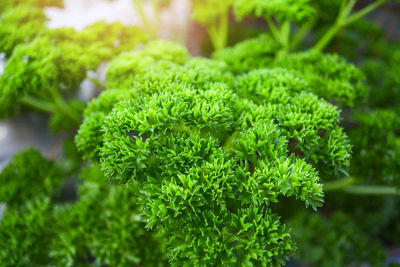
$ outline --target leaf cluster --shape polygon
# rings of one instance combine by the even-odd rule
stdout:
[[[11,56],[12,52],[17,45],[26,42],[28,42],[35,38],[43,28],[46,21],[47,20],[44,13],[42,9],[25,5],[23,5],[10,9],[4,13],[0,13],[0,52],[5,53],[7,58]]]
[[[391,109],[377,109],[371,112],[359,112],[352,117],[361,125],[350,132],[351,139],[354,146],[354,155],[352,172],[358,177],[364,177],[365,182],[399,186],[400,184],[400,178],[397,170],[400,166],[400,134],[399,130],[400,128],[399,111]]]
[[[292,53],[280,58],[274,56],[281,46],[273,38],[268,35],[263,34],[255,38],[246,40],[231,47],[220,50],[214,53],[213,58],[219,60],[226,62],[232,72],[239,74],[249,72],[256,69],[279,67],[297,72],[297,75],[308,83],[314,94],[342,107],[353,107],[364,102],[368,94],[368,90],[364,82],[366,78],[361,71],[338,55],[334,54],[325,54],[311,50],[303,52]]]
[[[298,212],[294,217],[290,219],[288,224],[293,230],[293,239],[300,245],[295,257],[297,259],[304,264],[315,266],[338,266],[359,265],[367,262],[372,266],[383,266],[386,256],[379,242],[371,237],[359,227],[358,223],[350,216],[338,210],[327,218],[317,214],[311,214],[307,212]]]
[[[268,1],[258,0],[236,0],[234,6],[234,12],[236,17],[240,20],[247,16],[260,17],[267,19],[273,16],[280,22],[288,21],[299,22],[303,21],[309,18],[313,15],[315,11],[310,4],[311,0],[272,0]]]
[[[146,46],[141,50],[125,54],[111,63],[108,77],[113,85],[128,78],[130,83],[122,83],[120,88],[108,89],[88,105],[83,122],[76,137],[77,146],[88,159],[100,162],[107,176],[121,183],[139,183],[141,190],[137,193],[140,204],[140,212],[149,228],[165,233],[168,237],[167,248],[169,259],[174,266],[185,262],[185,266],[216,265],[268,265],[283,264],[294,251],[295,247],[289,231],[271,207],[279,198],[286,197],[298,199],[314,209],[321,206],[323,194],[319,181],[320,173],[327,174],[338,173],[349,165],[350,149],[347,137],[339,126],[339,109],[316,95],[316,88],[303,75],[308,73],[299,70],[271,67],[266,67],[237,75],[226,62],[200,58],[180,57],[154,59]],[[141,58],[150,58],[139,65],[136,57],[140,52]],[[165,50],[170,44],[163,44]]]
[[[26,5],[32,7],[42,8],[47,7],[63,7],[63,0],[1,0],[0,3],[0,13],[2,13],[11,9],[18,7],[22,5]]]
[[[6,117],[16,114],[21,108],[27,106],[53,115],[50,125],[53,130],[57,131],[73,128],[79,122],[83,104],[76,99],[77,90],[89,71],[95,71],[101,63],[109,60],[124,51],[133,49],[137,43],[145,41],[147,37],[143,32],[136,27],[127,27],[117,23],[107,24],[103,22],[98,22],[87,27],[82,31],[78,32],[70,28],[48,29],[43,25],[46,19],[41,8],[26,5],[22,5],[8,10],[0,16],[0,33],[5,36],[0,42],[0,52],[4,52],[8,59],[4,69],[4,73],[0,76],[0,116]]]
[[[78,187],[79,198],[74,202],[64,202],[62,198],[62,192],[67,184],[65,174],[58,167],[63,164],[62,160],[57,162],[49,161],[41,157],[39,153],[31,149],[14,156],[13,160],[1,174],[2,190],[0,191],[1,201],[7,205],[0,222],[0,262],[5,266],[98,266],[109,265],[115,266],[140,265],[165,266],[165,261],[162,242],[163,237],[145,229],[133,194],[140,189],[135,185],[121,186],[109,184],[97,166],[93,165],[85,169],[81,174],[83,181]]]

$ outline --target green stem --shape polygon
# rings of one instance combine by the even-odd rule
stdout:
[[[96,79],[92,77],[89,77],[88,75],[87,79],[93,83],[93,84],[99,88],[104,89],[106,89],[106,86],[102,83]]]
[[[347,178],[335,181],[324,183],[324,185],[323,186],[325,191],[331,191],[342,190],[345,188],[346,188],[355,183],[356,180],[352,177],[349,177]]]
[[[220,43],[223,49],[224,48],[228,45],[227,44],[229,31],[229,14],[227,10],[220,19],[221,20],[220,25],[221,30],[220,31],[220,39],[221,37]]]
[[[267,16],[266,21],[271,32],[276,41],[277,41],[282,45],[282,49],[280,50],[276,53],[276,57],[278,58],[282,57],[289,52],[290,46],[290,21],[288,20],[286,21],[278,28],[272,18]]]
[[[279,31],[274,22],[269,16],[267,19],[266,17],[266,21],[271,32],[273,36],[276,40],[280,42],[280,35]]]
[[[318,15],[314,16],[306,23],[300,28],[294,36],[292,41],[291,42],[290,46],[290,50],[296,50],[303,41],[308,34],[314,26],[318,19]]]
[[[233,140],[237,138],[240,133],[239,131],[235,131],[232,135],[227,138],[223,146],[224,150],[230,150],[232,146]]]
[[[341,15],[339,19],[342,21],[346,20],[350,15],[357,1],[358,0],[349,0],[348,4],[346,5],[344,5],[344,9],[342,10],[342,14],[339,15]],[[345,0],[344,2],[346,2]]]
[[[213,25],[211,25],[208,29],[208,33],[212,44],[214,48],[214,50],[218,50],[219,49],[218,34],[215,24]]]
[[[279,31],[279,35],[280,43],[282,44],[282,48],[277,54],[277,58],[280,58],[284,56],[289,52],[290,46],[290,21],[285,21],[282,25]]]
[[[61,95],[60,95],[58,90],[54,87],[49,87],[49,91],[55,104],[56,104],[56,108],[61,112],[75,121],[78,122],[80,121],[80,115],[70,106],[66,103]]]
[[[173,129],[173,131],[178,132],[182,132],[186,133],[191,136],[192,135],[194,135],[196,131],[194,131],[189,127],[186,125],[184,121],[180,121],[179,125],[175,126]]]
[[[336,34],[340,30],[341,26],[338,24],[334,24],[323,36],[312,49],[318,51],[322,51]]]
[[[347,18],[346,25],[350,24],[360,19],[380,6],[384,4],[388,0],[380,0],[371,4],[359,11]]]
[[[228,34],[229,28],[229,13],[227,9],[223,14],[218,17],[214,24],[211,25],[208,30],[209,35],[212,43],[215,50],[219,50],[225,48],[227,45]]]
[[[389,186],[384,186],[364,185],[356,185],[354,186],[350,186],[344,189],[346,193],[354,194],[369,195],[399,195],[400,197],[400,190],[397,188]]]
[[[152,36],[150,37],[154,38],[154,31],[152,27],[151,28],[150,23],[144,11],[143,4],[143,0],[133,0],[134,3],[137,11],[139,14],[141,20],[146,30],[150,32]]]
[[[159,32],[161,21],[160,23],[160,19],[161,5],[159,0],[151,0],[153,8],[154,12],[154,14],[153,12],[155,22],[152,30],[156,37],[157,37]]]
[[[38,110],[49,113],[54,113],[55,109],[54,105],[51,103],[46,101],[32,96],[27,95],[22,98],[22,102],[27,105],[32,107]]]
[[[344,179],[336,181],[328,182],[323,185],[325,192],[334,191],[342,191],[350,194],[369,195],[400,195],[400,191],[398,188],[389,186],[371,185],[356,185],[356,179],[352,177],[349,177]]]
[[[340,30],[342,21],[347,18],[344,16],[349,12],[351,12],[350,7],[354,6],[353,1],[347,3],[347,0],[342,0],[342,3],[335,22],[331,27],[321,38],[315,45],[313,49],[318,51],[322,51],[325,47],[337,33]]]
[[[361,10],[352,15],[350,15],[353,8],[357,0],[351,0],[348,2],[344,0],[335,23],[321,38],[314,46],[312,49],[318,51],[322,51],[329,43],[338,32],[344,27],[360,19],[378,7],[386,2],[388,0],[379,0],[373,3]]]

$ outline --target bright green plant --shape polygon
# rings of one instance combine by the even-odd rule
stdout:
[[[228,47],[217,51],[213,53],[213,58],[222,61],[226,62],[230,69],[233,73],[238,74],[250,71],[250,70],[264,68],[271,64],[274,59],[274,54],[281,48],[280,44],[273,39],[270,35],[266,34],[262,34],[255,38],[251,38],[241,42],[237,44],[233,47]]]
[[[113,89],[124,88],[128,88],[132,86],[134,76],[139,72],[143,72],[147,66],[161,60],[166,60],[174,62],[178,64],[182,64],[188,59],[189,55],[185,48],[178,44],[168,42],[160,40],[153,41],[148,44],[142,49],[123,53],[111,61],[106,73],[106,86]]]
[[[1,0],[0,3],[0,14],[3,12],[8,10],[14,8],[18,7],[22,5],[27,5],[31,7],[33,7],[42,8],[51,6],[52,7],[63,7],[63,0]]]
[[[46,18],[44,13],[42,9],[24,5],[22,5],[17,7],[0,14],[0,52],[5,53],[6,57],[10,57],[15,47],[19,44],[31,41],[32,39],[36,37],[39,33],[43,29]]]
[[[0,178],[1,187],[0,190],[0,202],[6,203],[8,207],[17,207],[30,200],[39,194],[43,194],[47,195],[62,183],[62,176],[61,174],[54,165],[54,163],[46,160],[35,150],[29,149],[15,156],[6,168],[1,171]]]
[[[15,156],[12,162],[1,174],[2,189],[0,193],[0,200],[7,205],[0,223],[0,261],[3,266],[100,266],[106,264],[116,266],[140,265],[165,266],[165,257],[163,251],[163,246],[158,242],[164,238],[146,230],[139,214],[137,202],[134,198],[134,194],[139,190],[136,185],[122,186],[108,184],[98,166],[94,165],[84,170],[81,175],[83,183],[79,185],[79,199],[75,202],[63,202],[61,192],[63,188],[61,184],[66,174],[59,170],[64,161],[55,162],[49,161],[41,157],[39,153],[33,150],[28,150]]]
[[[122,81],[127,78],[133,81],[118,89],[108,90],[90,104],[85,114],[85,118],[76,138],[77,146],[88,158],[101,163],[106,175],[122,183],[139,183],[142,189],[137,196],[141,202],[141,212],[148,227],[169,234],[167,243],[169,259],[174,266],[184,262],[187,266],[202,265],[283,264],[294,251],[294,245],[289,232],[269,206],[283,196],[292,197],[303,201],[314,209],[322,204],[322,188],[319,182],[319,172],[331,176],[337,175],[349,165],[350,147],[346,136],[338,125],[339,113],[337,108],[313,94],[316,89],[303,78],[307,71],[271,67],[236,76],[230,73],[228,64],[218,61],[187,58],[184,62],[175,63],[170,59],[157,62],[152,60],[139,72],[136,60],[128,61],[117,59],[109,65],[112,70],[122,70],[117,77]],[[144,47],[142,57],[146,58],[151,50]],[[358,92],[359,88],[354,85],[353,92]],[[112,83],[117,75],[110,75]]]
[[[25,106],[53,115],[50,124],[51,129],[55,131],[70,129],[77,126],[81,119],[81,113],[84,105],[76,99],[76,92],[80,84],[86,77],[86,73],[90,70],[95,70],[103,62],[109,60],[123,51],[133,49],[137,43],[146,40],[146,36],[137,27],[125,27],[119,23],[107,24],[100,22],[87,27],[80,32],[65,28],[51,30],[44,27],[43,23],[45,18],[42,10],[24,6],[7,10],[1,18],[3,22],[0,27],[6,37],[0,51],[5,53],[9,57],[3,73],[0,77],[0,116],[6,117],[14,114]],[[20,31],[15,30],[22,27],[22,36]]]
[[[295,225],[288,223],[294,230],[293,234],[299,248],[295,258],[304,264],[311,264],[331,266],[335,260],[335,265],[342,265],[355,264],[359,262],[367,262],[372,266],[382,266],[384,261],[388,256],[382,251],[388,247],[396,247],[399,243],[399,236],[400,230],[398,226],[399,216],[398,208],[399,202],[398,147],[398,98],[399,86],[398,77],[396,73],[399,47],[397,42],[388,39],[381,28],[369,21],[361,20],[351,25],[332,40],[327,49],[344,55],[348,58],[358,63],[365,74],[367,87],[369,95],[363,105],[357,105],[343,114],[343,124],[353,146],[353,154],[349,172],[350,176],[342,180],[324,185],[326,195],[325,208],[313,216],[294,212],[287,216],[292,218],[288,221],[295,221]],[[331,216],[333,212],[347,219],[338,220],[338,215]],[[360,244],[368,244],[367,248],[361,248]],[[315,231],[320,234],[314,236]],[[344,254],[343,251],[352,251]]]
[[[197,0],[193,0],[193,15],[194,19],[204,25],[208,32],[213,45],[216,50],[220,50],[227,45],[229,21],[229,12],[232,7],[236,20],[241,21],[246,17],[260,17],[265,19],[268,25],[269,31],[276,41],[281,45],[281,49],[277,53],[278,58],[296,49],[303,43],[306,36],[320,24],[328,24],[328,28],[314,41],[313,49],[317,51],[322,51],[342,29],[360,19],[388,1],[386,0],[377,0],[360,10],[353,12],[357,0],[345,0],[325,1],[303,0],[299,1],[291,0],[229,0],[219,1],[217,6],[214,1]],[[296,29],[294,34],[291,33],[294,25]]]

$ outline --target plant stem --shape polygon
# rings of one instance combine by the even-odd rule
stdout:
[[[228,10],[227,10],[220,19],[221,19],[221,23],[220,21],[221,27],[221,33],[220,37],[221,39],[221,44],[223,48],[227,46],[228,37],[229,31],[229,14]]]
[[[155,22],[152,29],[155,36],[156,37],[158,37],[159,30],[160,28],[160,24],[161,24],[160,20],[161,4],[159,0],[152,0],[153,11],[154,19]]]
[[[323,36],[312,49],[318,51],[322,51],[331,40],[337,33],[340,29],[342,27],[338,24],[334,24]]]
[[[209,29],[208,27],[208,33],[212,44],[214,48],[214,50],[218,50],[219,45],[218,38],[218,33],[215,25],[212,25],[212,27],[211,25]]]
[[[46,101],[32,96],[27,95],[22,98],[22,102],[27,105],[32,107],[38,110],[49,113],[54,113],[55,109],[54,105],[51,103]]]
[[[210,26],[208,30],[209,35],[212,43],[215,50],[219,50],[225,48],[227,44],[228,35],[229,27],[229,14],[228,10],[225,12],[216,19],[215,23]]]
[[[106,89],[106,85],[102,83],[93,77],[89,77],[89,76],[86,78],[90,81],[96,86],[101,89]]]
[[[224,149],[226,150],[230,150],[232,146],[233,140],[238,137],[238,136],[240,133],[239,131],[235,131],[232,135],[227,138],[223,146]]]
[[[134,3],[137,11],[139,14],[141,20],[146,30],[150,32],[151,34],[151,38],[154,38],[154,30],[151,26],[149,21],[144,11],[143,4],[143,0],[133,0]]]
[[[57,109],[65,115],[69,117],[75,121],[78,122],[80,121],[80,115],[70,106],[64,101],[63,97],[62,97],[56,87],[49,87],[49,91],[55,104]]]
[[[278,28],[272,18],[267,16],[266,21],[271,32],[276,41],[277,41],[282,45],[282,49],[280,50],[276,53],[276,57],[278,58],[282,57],[289,52],[290,48],[290,21],[288,20],[286,21]]]
[[[280,42],[280,36],[279,31],[273,20],[269,17],[265,19],[267,20],[266,21],[271,32],[273,36],[276,40]]]
[[[197,132],[195,129],[195,131],[188,126],[186,125],[184,121],[180,121],[179,125],[176,125],[173,129],[173,131],[178,132],[183,132],[189,135],[189,136],[193,135]]]
[[[348,4],[344,6],[344,9],[342,10],[342,14],[339,15],[341,15],[339,19],[342,21],[346,20],[350,15],[357,1],[358,0],[349,0]]]
[[[342,190],[345,188],[346,188],[355,183],[356,180],[352,177],[349,177],[347,178],[331,182],[324,183],[324,185],[323,186],[325,191],[329,191]]]
[[[344,189],[344,191],[351,194],[372,195],[400,195],[400,191],[398,188],[389,186],[384,186],[364,185],[357,185],[353,186],[350,186]]]
[[[284,56],[289,52],[290,46],[290,21],[286,20],[282,25],[279,31],[279,36],[280,42],[282,45],[282,49],[276,54],[277,58],[280,58]]]
[[[321,38],[314,46],[312,49],[318,51],[322,51],[329,43],[338,32],[344,27],[360,19],[378,7],[386,2],[388,0],[379,0],[373,3],[361,10],[352,15],[350,15],[353,8],[357,0],[351,0],[348,2],[344,0],[339,12],[335,23]]]
[[[350,194],[369,195],[400,195],[400,191],[398,188],[389,186],[371,185],[355,185],[356,179],[352,177],[349,177],[344,179],[332,182],[328,182],[324,184],[324,191],[342,191]]]
[[[314,26],[318,19],[318,15],[314,16],[306,23],[300,28],[294,36],[292,41],[291,42],[290,46],[290,50],[294,50],[297,49]]]
[[[385,3],[388,0],[379,0],[369,5],[361,10],[350,16],[348,18],[346,22],[346,25],[350,24],[360,19],[369,13]]]

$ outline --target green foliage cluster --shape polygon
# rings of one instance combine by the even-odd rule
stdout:
[[[42,9],[24,5],[22,5],[17,7],[0,14],[0,37],[1,35],[0,44],[0,51],[6,55],[6,57],[10,57],[15,47],[19,44],[30,41],[36,37],[43,28],[46,21],[45,15]]]
[[[238,1],[234,7],[235,15],[239,18],[246,16],[264,17],[268,23],[272,39],[277,45],[268,53],[256,55],[259,46],[265,49],[271,48],[272,40],[262,44],[257,38],[244,41],[231,48],[222,49],[214,53],[213,58],[225,61],[234,73],[253,73],[258,76],[257,81],[268,94],[255,91],[249,92],[252,99],[261,99],[266,95],[273,98],[262,79],[267,76],[267,72],[257,69],[279,67],[297,72],[309,84],[313,93],[343,108],[351,107],[355,111],[343,113],[343,124],[349,133],[354,153],[350,171],[351,177],[331,183],[325,182],[328,198],[325,204],[331,209],[337,210],[335,217],[326,216],[324,210],[318,215],[313,215],[319,225],[326,225],[318,233],[316,224],[298,218],[304,216],[303,211],[294,211],[289,216],[289,225],[294,227],[291,221],[297,221],[297,226],[293,234],[298,246],[298,253],[294,256],[301,264],[316,266],[346,265],[367,262],[374,266],[382,266],[385,257],[380,244],[398,245],[398,224],[399,216],[396,208],[399,178],[397,173],[399,153],[398,132],[398,100],[399,85],[398,74],[399,48],[398,43],[388,42],[382,30],[366,20],[355,21],[386,1],[376,1],[352,13],[355,1],[309,1],[309,7],[314,10],[302,19],[295,16],[284,16],[279,11],[288,12],[296,8],[296,4],[287,5],[281,10],[269,13],[268,8],[278,1],[250,1]],[[359,62],[364,75],[356,68],[335,55],[326,55],[316,52],[325,49],[343,54],[354,62]],[[333,197],[340,190],[352,194],[377,195],[375,198],[350,196],[343,194]],[[316,42],[312,50],[304,52],[288,53],[300,46],[307,49],[312,43]],[[368,249],[360,247],[360,242],[370,243],[371,238],[380,237]],[[307,239],[307,231],[313,234],[320,242]],[[340,240],[346,240],[346,245],[341,247]],[[348,232],[343,231],[342,224],[349,228]],[[329,178],[329,174],[321,173],[324,179]],[[338,32],[350,24],[349,30]],[[307,34],[312,28],[315,32],[311,36]],[[293,35],[289,35],[292,29],[296,30]],[[347,219],[337,219],[338,215]],[[287,26],[294,23],[297,27]],[[299,17],[305,13],[298,12]],[[255,64],[247,64],[253,60]],[[285,95],[278,91],[277,95]],[[379,195],[389,195],[384,198]],[[331,248],[339,245],[338,249]],[[342,252],[347,249],[348,253]]]
[[[189,53],[181,45],[161,40],[153,41],[148,44],[142,49],[130,52],[126,52],[116,57],[111,61],[106,74],[106,84],[107,88],[117,89],[131,87],[133,83],[134,76],[139,73],[144,71],[146,67],[151,65],[158,61],[162,61],[164,60],[173,62],[179,64],[184,64],[189,57]]]
[[[308,18],[313,15],[314,11],[310,4],[311,0],[274,0],[270,1],[254,0],[236,0],[234,7],[234,12],[237,18],[241,20],[245,17],[250,16],[269,18],[273,16],[280,22],[283,22],[289,20],[296,22],[302,21]]]
[[[353,107],[365,101],[368,91],[364,83],[365,78],[362,72],[356,67],[337,55],[328,55],[315,51],[311,51],[292,53],[278,59],[274,58],[275,52],[281,47],[270,36],[263,34],[253,39],[249,39],[239,43],[234,46],[220,50],[214,53],[213,58],[219,60],[226,62],[232,72],[237,73],[249,72],[255,69],[278,67],[290,70],[295,71],[297,76],[305,81],[313,91],[317,95],[325,99],[342,107]]]
[[[163,238],[145,230],[134,195],[139,189],[136,185],[124,186],[108,184],[98,166],[93,165],[83,170],[81,175],[83,182],[78,185],[79,199],[75,202],[63,202],[61,195],[66,177],[64,172],[60,171],[60,162],[49,161],[41,157],[39,153],[34,150],[30,149],[15,156],[12,162],[1,174],[2,189],[0,193],[0,200],[6,204],[6,209],[0,221],[0,262],[6,266],[101,266],[105,265],[116,266],[144,265],[149,266],[165,266],[165,261],[162,242]]]
[[[306,212],[298,212],[288,223],[292,230],[293,239],[300,245],[295,257],[301,262],[311,266],[345,266],[354,265],[359,266],[366,262],[373,266],[383,266],[386,256],[379,242],[369,237],[351,217],[342,212],[338,211],[330,215],[328,219],[319,215]]]
[[[2,13],[9,10],[20,6],[25,5],[32,7],[42,8],[47,7],[63,7],[63,0],[1,0],[0,3],[0,13]]]
[[[399,162],[399,137],[398,133],[399,125],[398,94],[400,86],[398,78],[399,44],[395,41],[388,40],[381,28],[367,20],[360,20],[352,25],[333,40],[327,50],[336,52],[359,64],[360,68],[365,73],[368,96],[363,104],[354,106],[352,110],[345,113],[343,124],[353,146],[353,154],[349,172],[351,176],[336,184],[335,190],[329,184],[325,187],[327,196],[325,204],[330,211],[334,210],[347,218],[348,224],[322,212],[318,220],[328,227],[318,237],[319,242],[315,239],[307,239],[307,232],[312,233],[317,226],[312,226],[309,221],[293,218],[297,227],[289,223],[298,233],[297,243],[299,246],[297,258],[300,262],[313,262],[317,265],[328,265],[332,263],[331,258],[342,259],[340,265],[359,262],[367,262],[374,266],[382,266],[386,255],[381,252],[385,248],[398,246],[399,242],[400,230],[398,226],[399,216],[398,208],[399,180],[398,170]],[[345,254],[340,251],[332,249],[339,241],[327,246],[321,244],[330,240],[330,234],[335,233],[336,240],[345,240],[351,252]],[[321,255],[321,261],[306,255],[305,251],[315,251],[314,255]],[[338,230],[343,224],[352,230],[347,233]],[[363,235],[364,241],[352,239],[358,235]],[[347,255],[353,255],[350,261],[343,258]],[[360,248],[359,244],[368,244],[368,248]],[[361,251],[367,251],[368,255],[361,257]]]
[[[141,212],[148,228],[153,228],[170,235],[167,243],[169,259],[174,266],[184,262],[189,266],[202,265],[283,264],[294,251],[294,245],[288,230],[269,206],[277,201],[280,196],[292,197],[303,201],[314,209],[322,204],[322,188],[319,182],[319,173],[339,173],[349,165],[350,149],[347,137],[338,125],[340,120],[338,108],[314,94],[316,90],[304,79],[302,71],[273,67],[260,69],[234,76],[228,63],[211,59],[189,58],[183,47],[178,55],[185,55],[186,61],[175,60],[183,57],[153,59],[150,48],[145,47],[141,50],[122,55],[111,62],[107,82],[112,84],[116,81],[130,79],[123,88],[107,90],[89,104],[85,112],[85,118],[76,137],[77,146],[88,159],[100,162],[107,176],[123,183],[139,182],[142,191],[137,195],[141,202]],[[141,65],[137,64],[137,54],[150,59]]]
[[[53,190],[61,184],[62,180],[62,174],[58,171],[53,162],[45,160],[40,154],[40,153],[33,149],[29,149],[15,156],[5,169],[3,169],[0,175],[0,181],[1,185],[0,192],[0,202],[6,202],[8,207],[15,208],[30,200],[39,194],[50,195]]]
[[[257,37],[248,39],[241,42],[232,47],[228,47],[217,51],[213,53],[213,60],[214,59],[226,62],[232,73],[238,74],[252,70],[260,68],[264,68],[271,64],[274,58],[275,53],[279,50],[280,44],[273,39],[270,35],[266,34],[262,34]]]
[[[8,11],[0,14],[0,33],[2,37],[0,43],[0,52],[6,53],[7,61],[4,72],[0,77],[0,116],[7,117],[16,114],[21,108],[27,106],[53,115],[49,126],[55,131],[70,129],[77,126],[80,120],[80,115],[83,109],[83,104],[76,100],[77,90],[89,70],[96,70],[101,63],[109,60],[123,51],[133,49],[137,43],[145,41],[147,37],[138,27],[126,27],[118,23],[107,24],[103,22],[98,22],[87,27],[82,31],[78,32],[70,28],[48,29],[43,25],[46,19],[42,9],[28,4],[6,10]]]
[[[398,76],[398,68],[400,61],[400,47],[398,42],[388,40],[381,28],[366,20],[361,20],[355,23],[335,39],[329,49],[339,49],[338,52],[353,60],[358,60],[361,69],[365,74],[367,81],[368,97],[365,104],[353,110],[347,120],[349,125],[348,130],[351,140],[354,145],[354,153],[351,174],[357,178],[368,184],[397,185],[399,177],[397,173],[399,149],[398,143],[399,125],[398,118],[399,112],[398,105],[399,101],[400,83]],[[357,53],[350,52],[357,51]]]
[[[313,51],[306,52],[293,53],[282,58],[276,61],[273,65],[292,69],[301,72],[304,76],[306,81],[315,89],[315,94],[337,104],[342,107],[354,107],[365,101],[368,92],[364,82],[365,78],[363,74],[358,68],[351,64],[349,64],[341,57],[335,54],[331,55],[325,55],[319,52]]]
[[[339,34],[342,29],[351,24],[356,22],[366,15],[387,2],[389,0],[379,0],[373,1],[361,9],[354,11],[357,1],[355,0],[336,0],[332,1],[320,0],[316,1],[312,0],[271,0],[267,1],[259,0],[226,0],[218,1],[218,7],[213,1],[197,0],[193,0],[193,9],[194,19],[205,26],[215,50],[219,50],[227,46],[229,29],[229,10],[232,9],[237,21],[241,21],[245,18],[251,17],[256,18],[263,18],[267,22],[269,30],[276,42],[280,43],[281,47],[277,52],[278,56],[284,55],[309,42],[306,38],[311,39],[312,41],[313,50],[322,51],[329,45],[334,37]],[[311,45],[307,44],[307,48]]]
[[[367,21],[360,21],[336,38],[329,49],[339,48],[339,52],[354,60],[359,60],[361,68],[366,75],[369,94],[366,104],[352,111],[348,116],[345,121],[351,142],[354,146],[350,173],[354,182],[361,184],[366,188],[374,188],[374,185],[381,185],[376,187],[386,197],[376,196],[372,199],[367,196],[360,198],[341,195],[332,199],[329,204],[337,209],[343,210],[356,222],[360,228],[371,236],[376,236],[387,246],[396,246],[399,242],[400,230],[398,226],[398,221],[400,217],[398,212],[399,198],[395,195],[399,188],[398,161],[399,150],[398,121],[399,112],[398,107],[398,93],[400,86],[396,72],[399,49],[398,42],[388,40],[381,29]],[[351,185],[345,190],[352,191],[356,190]],[[351,50],[357,50],[358,54],[350,54]],[[351,204],[356,201],[357,205]]]
[[[371,112],[356,113],[354,118],[361,126],[351,131],[351,139],[353,140],[355,157],[353,159],[353,174],[359,177],[363,177],[365,181],[382,184],[400,186],[400,181],[398,171],[400,164],[400,126],[399,111],[390,109],[378,109]]]
[[[398,75],[400,63],[400,43],[389,43],[381,42],[381,46],[386,47],[377,55],[368,57],[361,66],[361,68],[368,78],[368,82],[370,89],[370,96],[368,100],[369,107],[390,108],[397,106],[400,100],[400,79]]]

